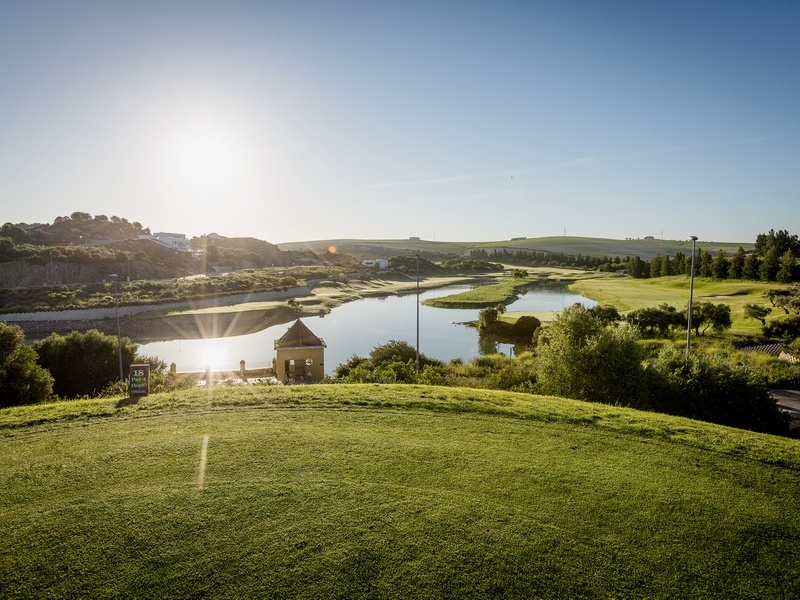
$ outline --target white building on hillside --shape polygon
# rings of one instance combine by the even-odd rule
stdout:
[[[152,234],[151,236],[141,235],[140,234],[139,239],[148,239],[173,249],[183,252],[190,252],[189,241],[185,234],[160,232]]]
[[[388,268],[388,261],[385,259],[371,259],[369,260],[364,260],[362,264],[369,267],[373,268],[384,269]]]

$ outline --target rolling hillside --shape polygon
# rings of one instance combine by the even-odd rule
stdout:
[[[680,251],[688,255],[691,251],[691,242],[676,240],[637,239],[623,240],[577,237],[544,237],[488,242],[452,242],[408,239],[394,240],[369,240],[337,239],[282,243],[277,246],[283,250],[309,250],[319,253],[334,247],[339,251],[361,259],[391,256],[395,254],[420,253],[443,256],[468,254],[471,249],[483,249],[489,252],[495,249],[542,251],[624,258],[637,255],[645,261],[659,254],[671,256]],[[754,243],[738,243],[699,241],[696,248],[716,254],[720,248],[730,255],[741,246],[746,250],[753,249]]]
[[[82,597],[437,598],[503,597],[526,598],[752,598],[800,597],[800,442],[666,416],[555,398],[457,388],[369,385],[321,385],[289,387],[220,387],[146,397],[137,403],[109,398],[0,410],[0,513],[4,534],[0,540],[0,595],[4,598]]]

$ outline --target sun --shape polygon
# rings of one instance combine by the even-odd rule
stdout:
[[[172,133],[166,144],[165,166],[171,179],[177,184],[194,191],[222,191],[237,186],[242,179],[244,158],[241,143],[234,132],[222,126],[211,123],[198,123]]]

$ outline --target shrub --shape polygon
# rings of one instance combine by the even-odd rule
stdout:
[[[607,328],[586,309],[578,303],[564,310],[548,328],[544,328],[538,338],[537,356],[538,360],[537,387],[543,393],[584,400],[643,408],[647,406],[647,396],[643,388],[644,374],[642,363],[643,353],[635,330],[627,327]]]
[[[73,332],[65,336],[54,333],[47,338],[34,342],[33,348],[38,356],[38,363],[50,371],[54,379],[53,390],[59,396],[65,398],[73,398],[85,396],[94,396],[103,390],[110,383],[119,378],[119,364],[117,338],[93,329],[85,333]],[[121,340],[123,375],[135,360],[137,346],[127,337]]]
[[[36,403],[45,400],[52,394],[53,386],[53,378],[49,372],[37,364],[37,355],[31,347],[24,344],[24,334],[21,327],[0,323],[0,407],[5,407]]]
[[[653,376],[650,380],[653,392],[652,401],[654,409],[668,413],[755,431],[784,434],[788,432],[788,421],[786,415],[780,411],[778,404],[768,391],[765,380],[743,365],[735,364],[728,358],[721,355],[710,356],[697,353],[687,356],[685,352],[673,347],[668,347],[650,364],[648,370]]]

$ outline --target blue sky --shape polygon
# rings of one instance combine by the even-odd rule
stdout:
[[[124,217],[159,231],[257,237],[274,243],[329,238],[406,238],[469,241],[562,235],[620,238],[652,236],[675,240],[694,233],[702,240],[750,242],[773,227],[800,234],[800,35],[800,2],[673,1],[483,2],[18,2],[0,0],[0,199],[3,222],[49,222],[75,211]]]

